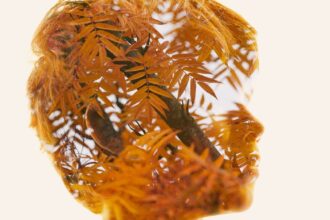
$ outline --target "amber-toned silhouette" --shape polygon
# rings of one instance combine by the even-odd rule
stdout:
[[[34,52],[39,56],[28,83],[28,93],[31,101],[32,125],[36,129],[44,147],[49,153],[68,190],[91,211],[103,214],[105,220],[116,219],[139,219],[143,220],[166,219],[194,219],[213,214],[244,209],[250,204],[252,187],[257,175],[257,164],[259,160],[256,143],[263,129],[261,125],[248,111],[243,104],[235,103],[236,108],[220,114],[213,110],[215,105],[220,105],[224,94],[217,92],[217,88],[228,85],[239,93],[243,92],[243,78],[249,78],[255,71],[258,65],[256,53],[255,31],[243,18],[214,0],[117,0],[71,1],[60,0],[49,12],[37,31],[33,44]]]

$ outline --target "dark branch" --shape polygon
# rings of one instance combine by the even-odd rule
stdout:
[[[177,130],[182,131],[177,135],[183,143],[188,146],[194,145],[195,153],[201,154],[205,149],[209,149],[211,159],[214,160],[221,156],[220,152],[216,149],[198,125],[193,117],[188,113],[188,106],[186,110],[184,105],[179,102],[173,95],[172,98],[165,97],[155,94],[165,102],[170,109],[166,112],[166,117],[164,117],[156,110],[163,119],[173,130]],[[122,69],[126,76],[129,77],[139,72],[131,73],[124,71],[135,66],[135,64],[128,62],[120,64],[126,64]],[[134,84],[139,81],[138,80],[130,82]],[[159,86],[159,87],[165,90],[167,88]],[[156,77],[155,75],[151,75],[148,77]]]
[[[99,107],[95,104],[90,104],[87,109],[86,114],[86,123],[87,127],[92,129],[92,137],[94,140],[102,150],[102,151],[108,155],[113,155],[117,156],[124,149],[123,146],[120,134],[120,132],[118,132],[114,129],[113,125],[108,116],[103,110],[103,109]]]

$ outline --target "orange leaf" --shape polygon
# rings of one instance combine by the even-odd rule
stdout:
[[[99,53],[100,63],[101,65],[99,66],[104,66],[107,60],[106,50],[104,49],[105,48],[99,45]]]
[[[104,45],[110,52],[116,56],[121,56],[123,54],[121,50],[111,43],[111,42],[104,38],[100,38],[101,41]]]
[[[214,75],[214,79],[217,78],[223,74],[226,73],[227,69],[228,70],[226,66],[225,68],[221,69],[218,73]]]
[[[145,69],[145,67],[143,66],[136,66],[131,68],[126,70],[126,72],[132,72],[141,71]]]
[[[213,108],[213,104],[211,103],[210,102],[208,106],[207,107],[208,112],[209,111]]]
[[[126,82],[125,75],[123,72],[119,72],[116,74],[117,76],[118,83],[123,90],[125,94],[127,91],[127,86]]]
[[[140,72],[138,73],[137,73],[133,75],[128,78],[129,81],[133,81],[141,78],[145,76],[145,72]]]
[[[98,30],[97,33],[98,35],[103,37],[114,42],[121,43],[119,44],[127,45],[128,43],[120,38],[108,32],[102,30]]]
[[[149,22],[157,25],[161,25],[164,23],[160,21],[151,17],[150,19],[149,17]]]
[[[198,57],[198,61],[201,62],[205,61],[210,55],[212,51],[211,47],[207,46],[204,46],[201,50],[200,56]]]
[[[202,94],[200,102],[200,106],[202,106],[204,104],[205,100],[204,94]]]
[[[189,74],[195,79],[199,81],[207,82],[212,83],[218,83],[220,82],[212,78],[201,75],[194,73]]]
[[[171,94],[167,92],[167,91],[155,86],[150,86],[149,89],[153,92],[159,95],[170,98],[173,98]]]
[[[98,16],[95,16],[93,19],[94,22],[102,22],[111,20],[115,17],[112,15],[102,15]]]
[[[147,97],[147,92],[146,94],[147,88],[148,87],[144,87],[140,89],[140,90],[130,97],[128,104],[131,106],[139,102]]]
[[[172,139],[173,140],[175,138],[178,133],[179,132],[173,132],[169,134],[164,137],[163,137],[158,141],[157,141],[153,147],[153,150],[157,150],[157,149],[170,143]]]
[[[69,25],[79,25],[88,24],[92,22],[90,18],[83,18],[79,19],[73,20],[69,22]]]
[[[180,97],[183,93],[186,88],[187,84],[189,80],[189,76],[187,75],[185,75],[181,81],[178,93],[178,97]]]
[[[155,95],[152,93],[150,93],[149,96],[150,99],[154,101],[157,105],[161,106],[163,109],[169,110],[169,109],[166,103],[160,98],[156,95]]]
[[[188,66],[190,67],[184,67],[183,69],[190,72],[198,74],[196,73],[209,74],[210,74],[210,70],[209,72],[207,69],[199,67],[192,67]]]
[[[164,86],[164,84],[159,80],[161,79],[155,78],[148,78],[148,82],[155,85]]]
[[[196,80],[194,79],[193,78],[190,82],[190,97],[191,95],[192,104],[196,103],[195,102],[196,92]]]
[[[80,54],[81,53],[86,56],[89,54],[90,50],[94,47],[97,42],[95,39],[96,36],[94,32],[90,33],[92,34],[89,34],[80,50]]]
[[[168,136],[171,132],[172,134],[172,130],[170,129],[166,129],[160,132],[155,132],[151,137],[145,144],[149,146],[151,148],[161,140],[162,140],[165,135],[165,137]]]
[[[163,37],[161,33],[155,28],[151,25],[146,25],[145,27],[147,28],[149,32],[155,34],[158,38],[162,39]]]
[[[129,90],[130,91],[132,91],[139,88],[147,83],[147,80],[146,79],[142,79],[137,82],[133,84],[134,85],[130,87]]]
[[[237,87],[229,75],[228,77],[226,77],[227,80],[233,88],[237,91],[239,89]]]
[[[198,82],[199,86],[201,87],[208,93],[214,97],[217,98],[217,97],[212,88],[207,84],[202,82]]]
[[[89,13],[86,13],[86,12],[76,8],[73,9],[68,11],[67,13],[74,15],[77,15],[83,17],[88,17],[89,15]]]
[[[153,107],[162,115],[165,116],[166,114],[163,108],[156,102],[154,101],[156,100],[150,99],[149,98],[149,102],[152,106]]]
[[[241,81],[238,77],[236,73],[233,69],[230,68],[231,78],[234,82],[236,82],[241,88],[242,86]]]
[[[87,26],[82,28],[82,29],[79,34],[75,36],[74,41],[77,41],[85,37],[89,34],[90,34],[90,32],[94,30],[94,29],[93,25],[89,25]]]
[[[108,24],[104,23],[99,23],[95,24],[95,27],[99,29],[101,29],[113,31],[118,31],[122,32],[126,30],[127,29],[123,29],[123,28]]]
[[[97,55],[99,51],[99,48],[98,47],[94,47],[91,52],[88,58],[88,60],[90,63],[94,60]]]
[[[112,107],[113,105],[106,95],[102,94],[104,93],[99,92],[98,95],[98,96],[107,106],[108,107]]]
[[[183,73],[183,71],[182,70],[178,70],[174,75],[174,77],[173,77],[169,86],[169,88],[173,88],[174,85],[178,82],[181,77]]]
[[[161,71],[163,69],[159,68],[151,68],[147,70],[146,69],[146,74],[154,74]]]
[[[101,83],[100,82],[100,87],[110,93],[112,93],[116,92],[116,88],[111,84],[109,82],[105,82],[103,79]]]
[[[173,55],[172,58],[177,59],[194,59],[195,58],[195,54],[175,54],[177,55]]]

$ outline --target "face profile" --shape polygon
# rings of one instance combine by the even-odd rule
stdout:
[[[185,0],[114,0],[72,1],[60,0],[48,13],[38,28],[33,43],[33,49],[38,58],[28,83],[28,90],[31,106],[32,127],[36,129],[40,140],[45,144],[58,172],[67,188],[79,202],[94,213],[102,214],[105,220],[118,219],[193,219],[224,212],[244,210],[251,204],[253,186],[257,178],[259,157],[257,143],[263,131],[263,126],[249,111],[246,106],[250,93],[249,82],[258,68],[256,32],[241,16],[216,1]]]

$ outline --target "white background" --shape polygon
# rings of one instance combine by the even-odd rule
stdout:
[[[330,86],[330,24],[330,0],[223,0],[222,2],[239,12],[259,31],[260,58],[261,62],[260,74],[255,83],[255,93],[250,106],[254,113],[265,125],[266,131],[260,144],[262,158],[261,167],[261,175],[256,185],[255,200],[252,207],[246,212],[215,217],[211,219],[236,220],[248,220],[309,219],[326,220],[330,219],[329,205],[330,195],[330,180],[329,176],[330,150],[329,140],[330,136],[329,104]],[[0,128],[1,146],[0,155],[0,220],[9,220],[29,219],[38,220],[53,220],[64,219],[94,220],[102,218],[92,214],[73,200],[65,188],[45,153],[41,152],[35,133],[29,127],[29,118],[28,101],[26,97],[26,82],[33,63],[33,57],[30,51],[30,44],[34,31],[46,12],[56,2],[53,0],[1,0],[0,23]]]

